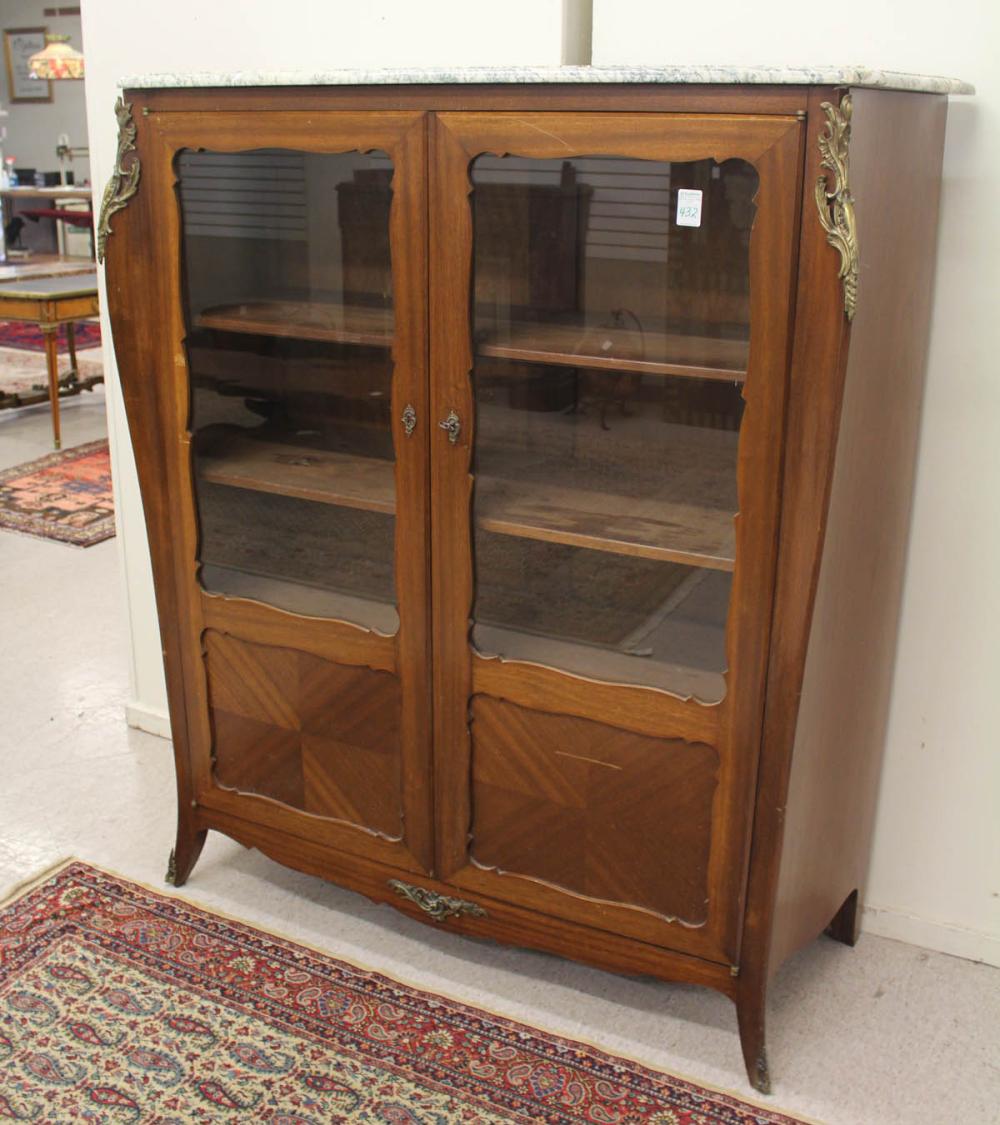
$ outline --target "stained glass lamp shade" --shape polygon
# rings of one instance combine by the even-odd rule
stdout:
[[[46,35],[46,47],[42,50],[29,58],[29,68],[32,76],[41,79],[84,79],[84,56],[69,45],[69,35]]]

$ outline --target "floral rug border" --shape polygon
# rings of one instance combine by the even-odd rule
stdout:
[[[18,917],[67,882],[75,882],[80,894],[95,893],[124,904],[129,899],[151,916],[193,928],[211,943],[241,946],[240,957],[247,960],[235,977],[211,961],[211,953],[195,968],[168,959],[164,951],[147,947],[123,924],[120,931],[87,929],[86,939],[165,981],[202,992],[296,1032],[336,1043],[336,1048],[386,1070],[410,1075],[430,1088],[461,1095],[487,1112],[513,1114],[513,1119],[570,1123],[585,1119],[579,1113],[500,1087],[496,1080],[478,1082],[472,1074],[372,1038],[331,1019],[323,1000],[338,991],[355,992],[369,1001],[402,1009],[415,1019],[430,1010],[437,1021],[475,1039],[502,1039],[517,1055],[578,1069],[592,1082],[625,1089],[625,1096],[646,1108],[643,1116],[627,1120],[670,1121],[670,1112],[712,1113],[703,1120],[725,1125],[799,1125],[803,1121],[726,1092],[650,1068],[629,1058],[617,1057],[593,1045],[569,1039],[410,985],[269,931],[73,858],[14,888],[0,907],[0,936],[18,930]],[[40,944],[81,931],[79,921],[54,919],[48,931],[0,955],[0,988],[35,958]],[[281,980],[298,986],[278,996],[273,969],[282,968]],[[258,962],[268,962],[270,981],[258,975]]]

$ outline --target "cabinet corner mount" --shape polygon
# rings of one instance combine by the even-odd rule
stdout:
[[[124,95],[119,95],[115,105],[115,112],[118,123],[118,143],[114,170],[103,195],[97,230],[97,261],[103,262],[108,238],[112,232],[110,221],[112,215],[125,207],[137,191],[141,168],[136,149],[136,127],[132,118],[132,103],[125,101]]]
[[[849,322],[853,320],[857,306],[859,267],[858,246],[854,202],[850,189],[849,168],[849,147],[851,132],[852,100],[850,92],[844,94],[838,107],[826,101],[821,106],[826,117],[824,129],[818,139],[821,156],[821,167],[825,170],[816,183],[815,196],[821,225],[826,233],[828,243],[838,251],[841,261],[839,273],[844,289],[845,314]]]

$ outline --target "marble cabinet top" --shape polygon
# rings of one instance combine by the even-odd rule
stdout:
[[[614,65],[610,66],[513,67],[349,69],[322,71],[240,71],[142,74],[125,76],[119,83],[123,89],[152,89],[159,88],[430,84],[649,83],[779,85],[826,85],[946,94],[974,94],[974,86],[957,79],[852,66],[830,67],[665,66]]]

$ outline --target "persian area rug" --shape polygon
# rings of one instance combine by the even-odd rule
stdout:
[[[40,328],[35,324],[25,321],[0,321],[0,348],[9,348],[29,351],[44,352],[44,337]],[[76,350],[83,350],[101,346],[101,335],[99,321],[80,321],[75,323],[74,338]],[[60,353],[68,351],[66,325],[60,324],[58,330],[58,349]]]
[[[92,546],[114,536],[114,511],[108,442],[103,439],[50,454],[31,462],[0,471],[0,528],[83,547]]]
[[[73,860],[0,907],[0,1119],[57,1121],[282,1123],[375,1122],[391,1125],[499,1125],[505,1123],[655,1125],[791,1125],[792,1119],[550,1035],[409,987],[146,889]]]

